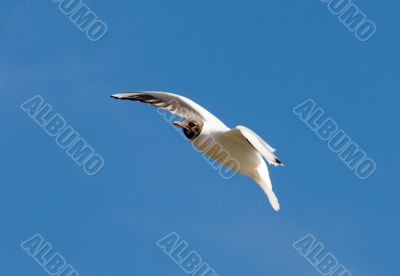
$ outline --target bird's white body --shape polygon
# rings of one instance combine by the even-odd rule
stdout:
[[[280,209],[279,203],[273,191],[267,166],[264,159],[271,165],[277,166],[282,164],[273,153],[276,151],[254,132],[246,127],[240,126],[232,129],[228,127],[220,120],[198,104],[187,98],[175,94],[162,92],[134,92],[130,93],[122,93],[113,95],[114,98],[144,102],[148,103],[167,110],[176,115],[186,118],[187,121],[194,120],[201,125],[201,131],[192,139],[192,143],[200,150],[210,157],[231,169],[242,174],[250,177],[257,182],[266,194],[273,208],[277,211]]]
[[[197,148],[213,159],[225,166],[239,173],[253,178],[260,186],[267,195],[271,204],[277,212],[280,208],[279,203],[272,189],[272,187],[267,166],[263,158],[250,142],[245,138],[237,128],[231,129],[227,128],[214,129],[209,132],[203,132],[195,139],[192,142]],[[240,166],[232,166],[232,159],[236,161]],[[226,157],[226,152],[231,156]]]
[[[250,176],[259,165],[265,163],[260,155],[250,143],[240,135],[228,128],[229,129],[217,131],[210,133],[202,133],[195,139],[192,142],[196,147],[209,156],[225,166],[229,160],[225,155],[221,154],[222,151],[228,152],[230,156],[240,164],[240,167],[235,170],[242,174]]]

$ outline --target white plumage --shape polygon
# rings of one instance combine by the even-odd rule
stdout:
[[[149,92],[135,92],[114,94],[112,97],[124,100],[130,100],[148,103],[167,110],[185,119],[183,122],[174,122],[175,125],[182,127],[186,136],[191,140],[193,144],[207,155],[233,170],[250,177],[257,182],[266,194],[274,210],[278,211],[280,207],[277,197],[273,191],[267,166],[263,158],[271,165],[276,166],[283,165],[281,161],[274,155],[275,149],[266,142],[253,131],[243,126],[238,126],[232,129],[228,127],[220,120],[208,111],[188,98],[171,93],[147,91]],[[233,159],[238,162],[238,166],[233,166],[227,162]],[[230,156],[229,160],[221,152],[221,146]],[[212,145],[219,145],[218,147]]]

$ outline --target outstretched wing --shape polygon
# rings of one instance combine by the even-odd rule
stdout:
[[[185,97],[171,93],[164,92],[146,91],[143,92],[136,92],[120,93],[112,95],[113,98],[124,100],[128,100],[141,102],[150,104],[157,107],[164,109],[180,117],[194,119],[200,119],[206,122],[215,123],[213,124],[225,126],[222,121],[221,121],[207,110],[191,100]]]
[[[276,150],[273,148],[266,142],[253,131],[250,129],[243,126],[237,126],[236,128],[245,139],[265,158],[269,164],[276,166],[283,165],[283,163],[276,157],[274,153]]]

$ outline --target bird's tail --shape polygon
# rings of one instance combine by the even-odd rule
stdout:
[[[280,209],[280,205],[278,200],[275,194],[272,189],[266,189],[268,190],[264,190],[267,195],[268,198],[270,203],[275,211],[279,211]]]
[[[254,179],[260,186],[268,197],[270,203],[275,211],[279,211],[280,209],[280,205],[278,200],[274,192],[273,191],[272,186],[269,175],[268,168],[263,166],[258,170],[258,174]]]

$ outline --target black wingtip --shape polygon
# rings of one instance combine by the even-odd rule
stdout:
[[[275,159],[276,164],[282,166],[284,166],[283,162],[278,159]]]

